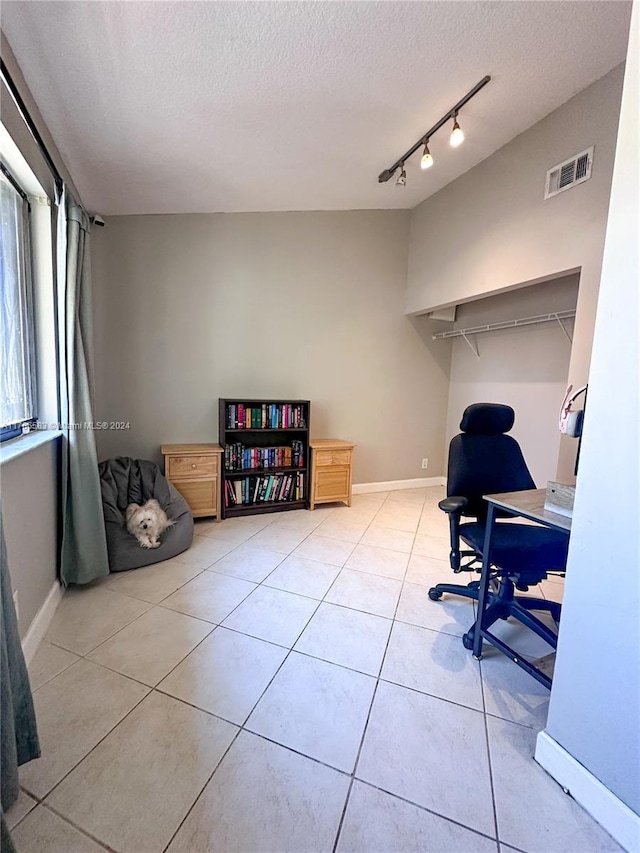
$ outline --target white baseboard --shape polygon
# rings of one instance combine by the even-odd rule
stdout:
[[[439,477],[421,478],[372,483],[354,484],[352,488],[353,495],[370,493],[422,488],[445,485],[446,481],[446,477],[440,476]]]
[[[42,606],[41,606],[28,629],[22,642],[22,646],[23,652],[27,665],[29,665],[46,633],[64,593],[64,589],[58,580],[56,580]]]
[[[626,850],[635,853],[640,849],[640,817],[616,796],[599,780],[543,730],[537,736],[535,759],[563,788],[568,790],[573,798]]]

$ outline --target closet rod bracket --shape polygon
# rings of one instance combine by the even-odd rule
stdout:
[[[555,318],[557,321],[564,334],[569,342],[572,343],[572,338],[567,329],[563,323],[561,318],[556,314],[555,313]]]
[[[461,331],[462,336],[468,345],[472,350],[478,359],[480,359],[479,349],[476,340],[471,341],[465,332],[466,331]]]

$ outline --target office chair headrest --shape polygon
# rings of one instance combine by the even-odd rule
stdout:
[[[470,404],[465,410],[460,425],[460,429],[467,434],[475,434],[496,435],[506,433],[513,427],[515,419],[514,410],[509,406],[501,404],[487,403]]]

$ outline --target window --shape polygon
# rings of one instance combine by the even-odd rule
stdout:
[[[22,423],[36,419],[35,343],[33,306],[31,242],[30,238],[28,198],[3,163],[0,175],[0,323],[1,327],[0,346],[0,441],[22,433]]]

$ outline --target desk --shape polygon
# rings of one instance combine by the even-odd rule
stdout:
[[[537,489],[483,496],[489,505],[487,518],[485,539],[483,551],[484,556],[478,596],[478,608],[473,637],[473,654],[478,660],[481,656],[483,638],[496,647],[546,687],[551,688],[551,679],[544,673],[504,643],[483,626],[483,615],[485,610],[491,570],[491,538],[494,527],[496,510],[501,510],[515,516],[526,518],[544,526],[564,532],[569,535],[571,528],[571,519],[543,508],[547,489]]]

